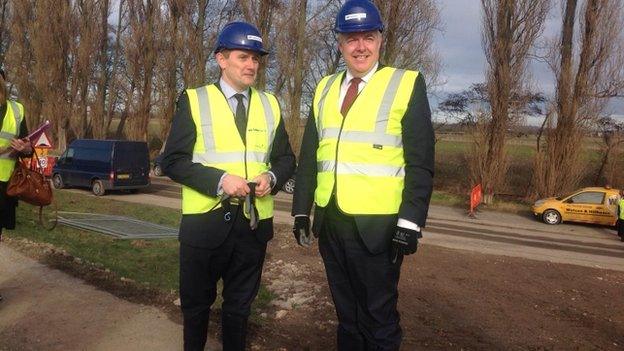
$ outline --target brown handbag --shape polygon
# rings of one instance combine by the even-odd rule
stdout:
[[[35,206],[46,206],[52,203],[53,196],[51,187],[49,182],[42,173],[30,169],[24,166],[21,162],[17,162],[14,170],[8,182],[7,189],[7,196],[15,197],[20,200]],[[39,159],[35,152],[35,157],[39,163]]]

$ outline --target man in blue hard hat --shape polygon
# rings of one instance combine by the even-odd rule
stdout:
[[[310,115],[305,129],[297,171],[292,213],[295,218],[293,231],[299,244],[305,246],[311,243],[309,216],[314,203],[315,207],[312,233],[319,238],[319,250],[323,260],[338,319],[337,342],[339,350],[399,350],[402,337],[397,306],[400,269],[404,256],[416,252],[421,229],[425,225],[432,188],[434,160],[434,137],[424,79],[419,72],[384,66],[379,62],[383,25],[379,11],[373,3],[365,0],[351,0],[344,4],[337,15],[335,27],[339,49],[346,65],[346,70],[323,78],[317,86]]]
[[[260,33],[253,25],[242,22],[233,22],[226,25],[219,34],[215,51],[215,58],[221,70],[221,76],[218,82],[193,89],[186,89],[179,98],[170,134],[167,141],[162,162],[163,173],[182,185],[182,217],[179,234],[180,248],[180,297],[184,323],[184,350],[203,350],[206,342],[210,309],[216,298],[217,282],[223,280],[223,299],[221,315],[223,350],[245,350],[247,323],[251,305],[258,291],[267,242],[273,237],[273,196],[294,172],[295,160],[281,116],[278,102],[273,95],[253,88],[261,56],[267,54]]]

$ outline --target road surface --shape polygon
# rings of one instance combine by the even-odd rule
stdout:
[[[462,249],[484,253],[579,265],[597,268],[605,268],[624,271],[624,243],[620,242],[614,229],[602,226],[575,224],[546,225],[527,214],[521,215],[487,211],[478,213],[475,219],[467,217],[465,210],[442,206],[431,206],[427,226],[424,230],[423,243],[457,249]],[[111,194],[106,196],[118,200],[154,204],[179,209],[181,204],[181,187],[165,177],[153,177],[151,187],[136,195],[120,194]],[[292,221],[290,214],[292,196],[281,192],[275,196],[275,223],[291,225]]]

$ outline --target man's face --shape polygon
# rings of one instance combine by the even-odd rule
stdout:
[[[338,35],[338,45],[341,53],[350,72],[356,77],[363,77],[374,65],[378,61],[382,39],[380,31],[368,31],[370,32],[352,33],[342,33]]]
[[[216,54],[216,59],[221,69],[223,79],[235,89],[240,92],[245,90],[254,84],[259,66],[260,55],[252,51],[244,50],[225,50]]]

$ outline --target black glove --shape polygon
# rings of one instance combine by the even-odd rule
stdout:
[[[310,231],[310,220],[309,216],[296,216],[294,221],[293,232],[298,244],[301,246],[308,247],[312,242],[312,237]]]
[[[397,226],[395,233],[392,239],[391,253],[391,257],[392,263],[396,263],[399,257],[400,256],[413,254],[417,251],[418,241],[419,238],[422,238],[422,235],[420,231],[405,228]]]

